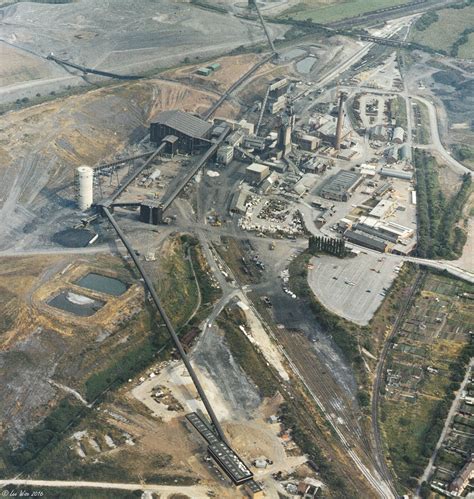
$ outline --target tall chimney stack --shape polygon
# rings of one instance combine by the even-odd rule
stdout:
[[[343,106],[345,99],[345,94],[341,91],[339,99],[339,103],[337,123],[336,129],[335,146],[336,150],[338,151],[340,150],[342,131],[344,119],[344,113]]]

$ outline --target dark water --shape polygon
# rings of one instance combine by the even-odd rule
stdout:
[[[75,282],[76,285],[99,292],[109,294],[115,296],[121,295],[128,289],[128,285],[118,279],[109,277],[99,274],[93,273],[89,273]]]
[[[101,309],[105,303],[105,302],[97,300],[83,304],[75,303],[70,299],[70,291],[64,291],[47,302],[49,305],[59,309],[72,313],[79,316],[86,317],[91,316]]]
[[[93,231],[86,229],[67,229],[57,233],[52,236],[52,241],[62,246],[67,247],[84,247],[88,246],[89,242],[94,238],[95,234]]]

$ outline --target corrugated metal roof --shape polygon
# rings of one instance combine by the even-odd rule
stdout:
[[[341,170],[338,172],[327,181],[326,185],[322,188],[321,193],[330,193],[337,194],[347,192],[357,183],[361,176],[360,174],[350,171]]]
[[[226,473],[230,476],[233,482],[237,484],[243,483],[252,479],[253,474],[242,461],[236,453],[223,442],[221,441],[209,445],[208,450],[210,453],[222,467]]]
[[[152,123],[155,124],[162,124],[191,137],[198,138],[203,138],[209,131],[213,125],[191,114],[177,110],[162,111]]]
[[[344,234],[345,238],[354,243],[381,251],[385,251],[387,244],[383,241],[374,238],[351,230],[347,230]]]

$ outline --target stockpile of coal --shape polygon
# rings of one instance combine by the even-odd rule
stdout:
[[[52,240],[55,243],[65,247],[75,248],[80,247],[85,247],[89,245],[97,235],[92,231],[87,229],[67,229],[56,233],[53,235]]]

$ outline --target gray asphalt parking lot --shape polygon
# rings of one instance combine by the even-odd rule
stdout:
[[[370,320],[384,299],[385,292],[384,288],[388,289],[397,275],[397,269],[402,265],[402,259],[394,256],[367,254],[361,252],[357,257],[342,259],[335,257],[323,255],[312,258],[313,268],[309,270],[308,277],[309,284],[318,300],[328,309],[357,324],[366,325]]]

